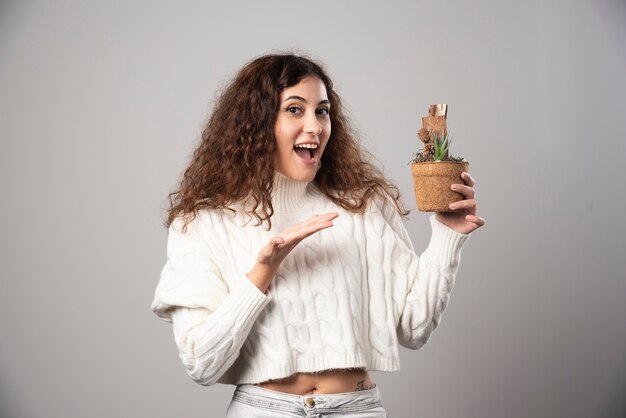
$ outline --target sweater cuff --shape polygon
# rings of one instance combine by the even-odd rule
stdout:
[[[440,265],[454,266],[458,264],[461,250],[464,244],[471,234],[466,234],[460,233],[440,222],[436,219],[435,215],[431,215],[430,220],[432,232],[430,241],[427,248],[423,253],[430,255],[433,261]]]
[[[231,288],[229,294],[218,308],[225,317],[233,317],[236,323],[246,323],[249,321],[254,321],[272,299],[271,294],[264,294],[251,280],[244,276],[242,280],[238,280],[236,284]]]

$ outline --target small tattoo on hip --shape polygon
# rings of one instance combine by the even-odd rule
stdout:
[[[377,386],[375,385],[377,384],[373,383],[370,385],[365,384],[365,380],[362,380],[357,383],[356,391],[360,391],[372,389]]]

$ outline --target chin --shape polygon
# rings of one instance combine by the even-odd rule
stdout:
[[[315,176],[315,174],[310,174],[312,175],[306,174],[301,174],[294,178],[292,177],[294,180],[302,182],[310,182],[314,180]]]
[[[282,172],[280,173],[284,175],[292,180],[300,182],[312,182],[314,179],[317,173],[317,171],[310,173],[306,172],[288,173],[290,172],[284,173]]]

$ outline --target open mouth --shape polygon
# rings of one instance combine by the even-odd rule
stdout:
[[[316,144],[298,144],[294,146],[294,150],[298,156],[306,162],[311,163],[317,161],[318,145]]]

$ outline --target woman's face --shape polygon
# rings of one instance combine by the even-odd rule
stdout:
[[[302,79],[298,84],[284,89],[280,96],[280,105],[274,129],[277,146],[277,153],[275,158],[274,167],[280,173],[296,181],[309,182],[313,180],[318,169],[318,165],[331,133],[330,110],[330,104],[325,86],[319,78],[310,76]]]

